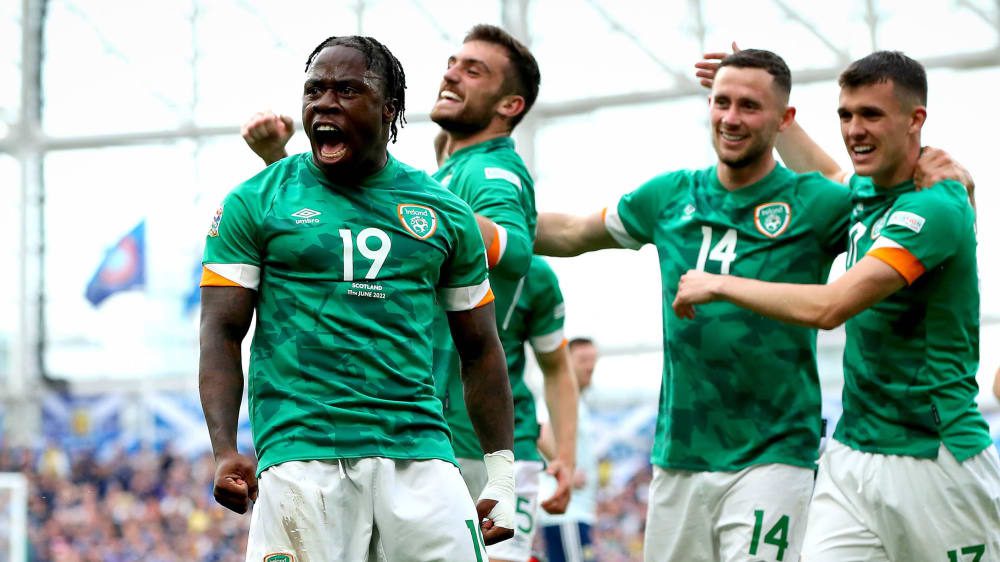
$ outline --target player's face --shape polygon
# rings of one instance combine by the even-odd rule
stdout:
[[[923,110],[922,106],[915,108],[904,102],[895,94],[893,82],[880,83],[841,90],[838,112],[840,119],[842,136],[854,166],[855,171],[858,175],[871,177],[877,184],[890,187],[885,181],[894,182],[895,172],[905,165],[911,136],[915,125],[915,112]],[[919,126],[914,130],[919,131]]]
[[[500,46],[482,41],[470,41],[463,44],[460,50],[448,59],[448,66],[443,76],[437,100],[431,111],[432,120],[447,131],[469,134],[485,129],[496,115],[496,106],[504,96],[503,91],[504,77],[510,63],[505,50]]]
[[[303,94],[302,117],[304,129],[310,140],[314,162],[332,181],[360,180],[381,168],[386,160],[386,146],[393,108],[384,98],[380,77],[368,70],[364,54],[348,46],[338,45],[323,49],[314,59],[306,74]]]
[[[720,161],[733,168],[742,168],[758,161],[765,155],[771,152],[787,106],[775,90],[772,77],[766,70],[755,68],[739,68],[728,66],[720,69],[714,79],[710,103],[710,115],[713,145]]]
[[[576,376],[579,387],[582,390],[590,386],[598,355],[597,348],[592,345],[582,344],[576,346],[570,350],[570,354],[573,368]]]

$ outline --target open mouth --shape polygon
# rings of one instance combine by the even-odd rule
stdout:
[[[438,99],[436,103],[448,102],[461,103],[463,100],[459,95],[454,92],[447,90],[442,90],[439,94]]]
[[[333,163],[342,159],[347,152],[347,146],[344,133],[336,125],[321,124],[314,127],[314,132],[313,139],[318,150],[319,156],[325,161],[329,163]]]
[[[720,137],[725,141],[731,143],[737,143],[742,141],[748,138],[748,135],[742,135],[719,130]]]

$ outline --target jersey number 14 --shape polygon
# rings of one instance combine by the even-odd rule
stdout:
[[[696,269],[704,272],[708,260],[720,262],[719,269],[721,274],[729,274],[732,262],[737,258],[736,247],[739,235],[735,229],[728,228],[713,248],[712,243],[714,231],[710,226],[701,226],[703,238],[699,253]]]

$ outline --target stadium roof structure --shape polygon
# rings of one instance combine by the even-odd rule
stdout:
[[[904,50],[931,70],[931,113],[926,140],[954,152],[985,187],[999,183],[990,148],[979,144],[969,130],[1000,126],[988,100],[1000,82],[1000,0],[855,0],[833,3],[800,0],[669,0],[496,0],[455,4],[449,0],[355,0],[338,2],[222,0],[157,3],[23,0],[0,5],[0,181],[12,194],[0,201],[0,258],[11,264],[0,284],[4,296],[0,325],[0,396],[9,406],[35,394],[42,379],[64,379],[85,387],[136,385],[194,386],[197,320],[188,305],[203,232],[223,193],[260,167],[239,140],[239,123],[264,107],[297,116],[302,66],[313,46],[329,34],[369,34],[385,42],[403,62],[409,81],[409,122],[391,151],[403,160],[430,169],[434,164],[430,141],[436,131],[428,116],[446,59],[475,22],[499,23],[529,44],[540,62],[543,79],[539,102],[515,133],[519,149],[536,176],[539,209],[589,213],[662,170],[709,165],[713,156],[705,134],[704,91],[693,77],[693,65],[704,51],[726,50],[731,42],[775,50],[791,65],[800,121],[846,166],[833,113],[836,76],[850,60],[881,48]],[[595,336],[608,356],[651,356],[642,378],[658,381],[659,281],[653,253],[645,249],[637,259],[617,253],[554,261],[567,295],[569,333]],[[145,226],[146,278],[141,290],[122,293],[95,307],[85,299],[85,287],[107,250],[140,220]],[[981,259],[986,325],[995,326],[1000,318],[1000,265]],[[1000,226],[983,221],[979,231],[984,246],[1000,243]],[[980,209],[1000,208],[1000,195],[988,187],[979,192]],[[301,133],[292,139],[292,149],[306,146]]]

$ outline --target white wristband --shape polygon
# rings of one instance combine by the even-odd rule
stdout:
[[[515,490],[514,467],[514,456],[511,450],[502,450],[484,455],[484,461],[487,474],[487,482],[478,500],[488,499],[497,501],[496,505],[491,511],[488,516],[496,526],[512,529],[514,528],[514,506]]]

